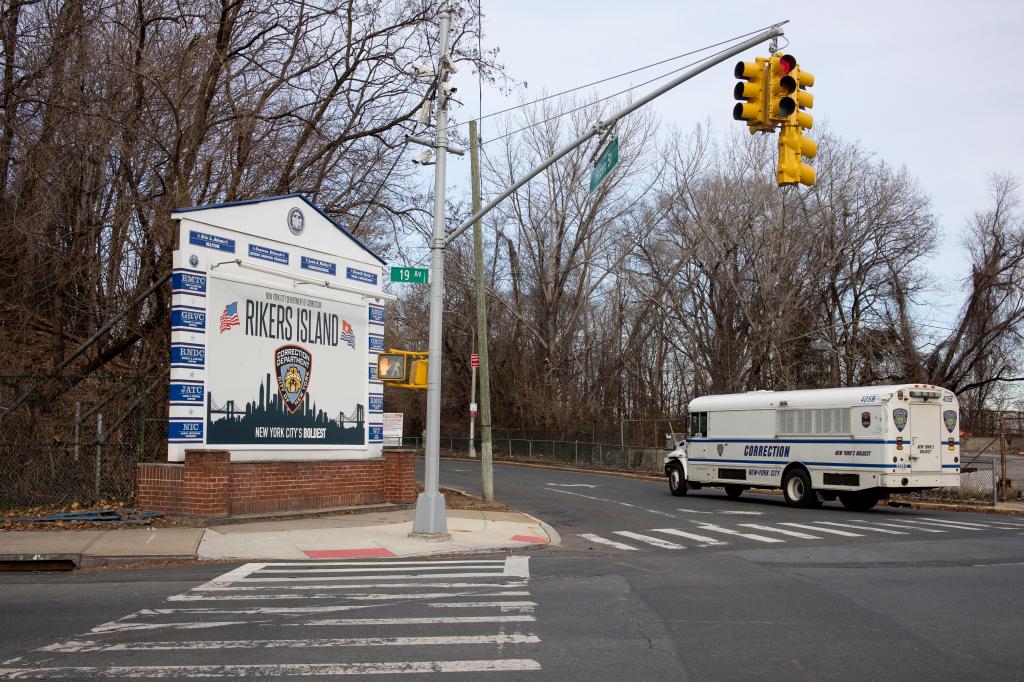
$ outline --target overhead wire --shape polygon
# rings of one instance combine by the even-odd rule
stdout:
[[[569,94],[627,76],[689,56],[696,54],[718,47],[729,44],[771,28],[771,26],[765,27],[671,57],[594,81],[497,111],[486,114],[478,114],[477,121],[482,120]],[[692,65],[709,58],[706,57],[686,66]],[[666,74],[647,82],[652,82],[668,75]],[[468,121],[457,125],[467,125]],[[633,87],[641,87],[645,83]]]

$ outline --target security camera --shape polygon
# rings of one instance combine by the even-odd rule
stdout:
[[[416,75],[421,76],[433,76],[435,72],[432,67],[421,62],[417,61],[413,61],[411,64],[412,69],[416,72]]]
[[[419,154],[412,158],[412,163],[420,165],[426,165],[430,162],[432,155],[432,151],[428,149],[423,151]]]
[[[446,97],[449,97],[456,93],[458,89],[457,87],[452,85],[449,83],[444,83],[440,86]]]
[[[421,106],[420,112],[417,121],[420,124],[426,125],[430,123],[432,111],[431,103],[429,100],[425,100]]]
[[[446,55],[443,59],[443,63],[446,69],[452,74],[457,73],[458,69],[453,61],[450,57]]]

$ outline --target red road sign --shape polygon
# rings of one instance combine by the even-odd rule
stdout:
[[[471,355],[471,367],[479,367],[479,356],[476,352]]]

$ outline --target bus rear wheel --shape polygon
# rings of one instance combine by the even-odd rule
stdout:
[[[858,491],[854,492],[839,493],[838,498],[842,505],[848,509],[855,511],[866,511],[871,509],[878,503],[879,499],[878,495],[870,491]]]
[[[821,506],[822,502],[817,493],[813,490],[809,474],[803,468],[795,468],[787,472],[783,481],[783,492],[787,503],[793,506],[812,508]]]
[[[744,487],[739,485],[732,484],[728,484],[724,486],[725,492],[728,497],[732,499],[736,499],[740,497],[744,491]]]
[[[678,464],[674,464],[671,468],[668,475],[670,490],[673,496],[685,496],[687,493],[687,485],[682,466]]]

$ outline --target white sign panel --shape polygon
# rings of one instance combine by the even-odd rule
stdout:
[[[383,437],[385,446],[401,446],[403,442],[404,413],[383,413]]]
[[[365,441],[367,386],[361,375],[366,361],[367,308],[313,295],[210,277],[208,281],[207,372],[206,434],[207,445],[243,446],[290,445],[363,445]]]

